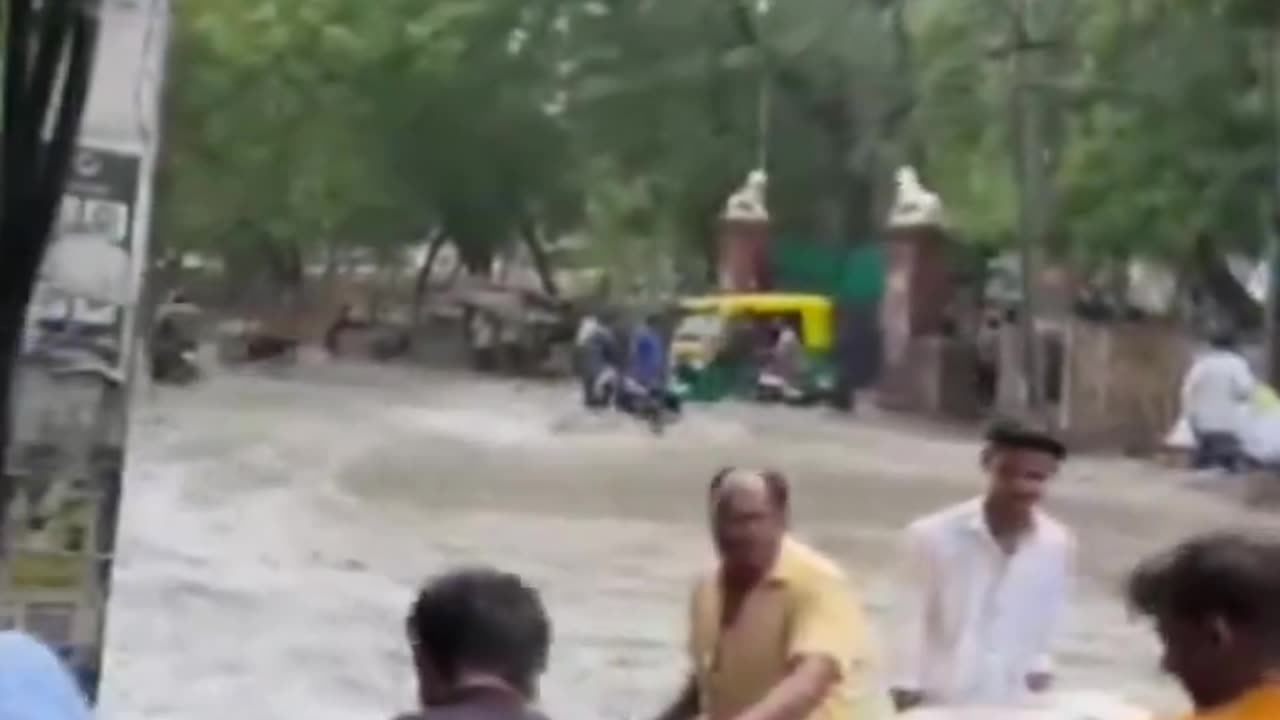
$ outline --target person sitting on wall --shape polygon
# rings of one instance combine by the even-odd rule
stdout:
[[[1211,338],[1209,350],[1198,357],[1185,376],[1181,392],[1182,406],[1195,440],[1194,465],[1196,469],[1218,468],[1231,472],[1238,470],[1242,458],[1240,436],[1244,407],[1257,383],[1247,363],[1237,350],[1234,334],[1222,330]]]

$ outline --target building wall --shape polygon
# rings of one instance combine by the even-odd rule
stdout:
[[[1191,361],[1192,340],[1176,326],[1152,323],[1128,323],[1100,324],[1076,320],[1070,326],[1067,339],[1067,360],[1062,417],[1064,430],[1081,444],[1102,445],[1133,452],[1153,451],[1178,419],[1181,381]]]
[[[15,435],[3,467],[10,492],[0,499],[0,627],[22,627],[40,636],[69,662],[91,696],[96,695],[122,485],[130,391],[139,348],[139,306],[148,254],[153,176],[159,132],[159,110],[169,25],[168,0],[104,0],[95,68],[78,149],[74,157],[53,256],[86,252],[82,267],[71,261],[61,270],[47,263],[33,302],[15,384]],[[84,270],[100,257],[121,258],[109,279]],[[89,288],[114,287],[112,293],[86,293]]]

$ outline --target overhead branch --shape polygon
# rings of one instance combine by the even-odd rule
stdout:
[[[801,72],[783,62],[764,39],[756,22],[754,8],[749,0],[732,0],[728,5],[734,25],[744,43],[755,48],[759,54],[763,68],[779,89],[786,93],[816,124],[836,136],[846,134],[852,118],[852,111],[846,98],[842,94],[832,95],[821,91],[812,81]]]

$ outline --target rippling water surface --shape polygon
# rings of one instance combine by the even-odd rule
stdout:
[[[147,390],[136,408],[101,713],[111,720],[177,718],[250,720],[383,718],[412,706],[409,661],[401,636],[404,612],[420,579],[457,563],[492,563],[523,573],[542,589],[556,623],[556,642],[543,703],[556,720],[647,718],[668,699],[685,667],[680,652],[688,582],[708,558],[702,507],[704,484],[717,467],[731,463],[768,464],[788,471],[796,485],[796,530],[841,560],[858,579],[872,614],[882,616],[894,534],[907,520],[979,490],[975,442],[880,419],[837,420],[821,412],[727,406],[699,409],[661,440],[624,421],[582,418],[569,388],[386,368],[317,366],[278,375],[222,375],[191,390]],[[1146,628],[1131,622],[1116,595],[1121,576],[1139,557],[1198,529],[1276,522],[1185,487],[1178,475],[1129,461],[1083,459],[1073,462],[1055,489],[1054,510],[1076,528],[1082,541],[1083,585],[1062,657],[1064,686],[1110,689],[1159,708],[1177,708],[1180,696],[1157,672],[1155,646]]]

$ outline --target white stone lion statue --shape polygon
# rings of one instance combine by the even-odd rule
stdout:
[[[897,229],[917,227],[930,227],[943,228],[947,224],[942,202],[939,196],[924,187],[916,170],[908,166],[898,169],[896,176],[896,191],[887,224],[890,229]]]
[[[726,220],[743,221],[767,221],[769,217],[766,200],[767,180],[767,175],[761,168],[751,171],[740,189],[731,195],[727,201],[723,216]]]

